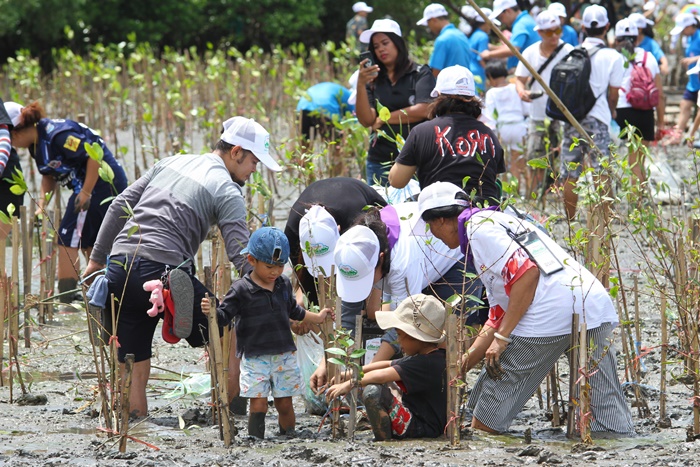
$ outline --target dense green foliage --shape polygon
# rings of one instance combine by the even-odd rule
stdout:
[[[17,50],[26,49],[33,56],[39,56],[45,66],[51,64],[51,48],[66,47],[78,53],[85,53],[91,44],[116,44],[129,39],[149,43],[158,48],[166,46],[183,49],[194,45],[201,49],[209,42],[217,46],[233,46],[245,50],[254,44],[269,50],[274,45],[287,45],[300,42],[309,45],[318,45],[327,40],[339,41],[345,39],[345,24],[353,15],[351,7],[355,0],[64,0],[0,0],[0,41],[3,45],[0,51],[0,62],[16,55]],[[406,30],[417,29],[420,34],[426,33],[414,23],[420,18],[425,2],[406,2],[402,0],[377,0],[368,2],[376,8],[370,16],[370,21],[390,14]]]

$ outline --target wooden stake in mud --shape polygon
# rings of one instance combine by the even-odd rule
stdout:
[[[550,405],[550,409],[552,414],[552,427],[559,427],[561,424],[559,409],[559,404],[558,383],[557,378],[556,363],[555,366],[550,373],[548,379],[551,391],[551,396],[548,400]]]
[[[578,335],[579,355],[579,369],[581,373],[580,380],[578,384],[579,390],[579,430],[582,442],[586,444],[592,444],[590,433],[590,392],[588,362],[587,328],[587,324],[584,322],[580,324],[580,329]]]
[[[12,271],[10,309],[11,309],[9,330],[16,343],[19,338],[19,324],[20,320],[19,313],[19,251],[20,241],[12,241]],[[19,227],[17,217],[12,217],[12,239],[19,239]]]
[[[120,433],[121,437],[119,445],[119,452],[126,452],[127,437],[129,425],[130,407],[130,392],[132,380],[134,362],[135,358],[134,354],[126,354],[125,361],[125,373],[123,376],[124,380],[122,385],[121,404],[121,414]]]
[[[668,334],[666,313],[667,303],[665,288],[662,288],[661,293],[661,303],[660,307],[661,317],[661,351],[660,386],[659,409],[659,416],[661,421],[666,420],[666,377]]]
[[[359,388],[355,387],[351,390],[349,401],[349,411],[348,436],[350,439],[354,439],[357,417],[357,406],[359,394]],[[355,342],[354,349],[363,349],[362,338],[362,316],[357,314],[355,321],[355,333],[354,338]],[[359,370],[356,368],[352,368],[353,377],[356,381],[359,377]],[[360,357],[357,363],[362,367],[362,357]]]
[[[232,440],[231,417],[228,407],[228,383],[224,369],[224,359],[221,340],[219,334],[219,330],[217,314],[215,307],[208,315],[209,341],[209,355],[211,363],[211,367],[212,381],[216,383],[213,389],[217,394],[220,432],[225,446],[230,447]],[[204,297],[211,302],[207,293]],[[226,366],[229,360],[226,357]]]
[[[10,313],[9,298],[9,283],[5,268],[6,256],[6,249],[5,245],[0,245],[0,363],[4,361],[5,320],[9,320]],[[4,375],[0,368],[0,387],[4,386]]]
[[[337,366],[329,361],[330,355],[325,350],[329,348],[332,344],[333,338],[333,322],[329,320],[325,320],[321,325],[321,329],[322,337],[324,342],[324,357],[326,361],[327,381],[331,381],[337,374],[338,370]],[[327,280],[323,274],[319,274],[317,279],[319,304],[322,309],[327,308],[330,300],[328,296]],[[337,439],[340,433],[339,420],[340,401],[336,399],[331,402],[331,429],[333,439]],[[337,313],[338,318],[341,313]]]
[[[572,317],[571,345],[569,363],[569,398],[567,420],[567,438],[573,438],[576,434],[576,412],[575,408],[579,402],[579,387],[577,383],[579,371],[579,355],[580,349],[578,341],[579,335],[579,315],[575,312]]]
[[[457,337],[458,319],[457,315],[450,311],[447,315],[446,329],[447,339],[447,379],[448,383],[447,390],[447,435],[451,446],[456,446],[460,444],[459,393],[459,389],[456,383],[460,374],[460,368],[458,363],[459,355],[459,345]]]
[[[23,287],[25,328],[25,347],[30,348],[30,328],[28,324],[30,320],[30,309],[26,306],[27,302],[26,298],[31,292],[32,251],[32,245],[30,242],[30,235],[32,228],[32,221],[31,217],[27,215],[27,206],[20,206],[20,219],[21,241],[23,260]],[[3,265],[4,268],[4,260]]]

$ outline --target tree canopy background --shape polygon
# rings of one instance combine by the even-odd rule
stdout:
[[[4,62],[21,48],[42,59],[42,63],[50,62],[52,48],[67,47],[78,53],[84,52],[93,43],[111,44],[126,41],[129,34],[139,42],[147,42],[156,47],[186,48],[192,46],[203,47],[208,43],[218,46],[234,46],[243,50],[255,45],[266,48],[300,42],[310,45],[316,45],[329,40],[339,41],[345,39],[345,24],[353,15],[352,6],[354,0],[93,0],[0,0],[0,61]],[[405,33],[413,29],[424,35],[424,29],[415,25],[429,1],[421,2],[401,0],[369,0],[369,4],[376,9],[369,16],[370,26],[372,21],[389,15],[400,23]]]

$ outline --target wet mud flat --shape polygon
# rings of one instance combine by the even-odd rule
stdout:
[[[319,429],[323,417],[305,414],[301,397],[295,398],[298,437],[290,438],[277,436],[276,413],[272,407],[268,414],[265,441],[247,438],[246,416],[236,416],[238,434],[230,448],[224,448],[217,428],[210,423],[208,396],[168,398],[177,383],[189,375],[204,372],[204,349],[193,349],[183,343],[170,345],[162,341],[159,329],[154,340],[153,376],[149,384],[150,417],[144,421],[131,423],[126,453],[118,452],[118,438],[109,438],[98,415],[97,384],[84,314],[57,314],[53,323],[32,329],[31,349],[20,348],[19,362],[27,391],[35,396],[46,396],[44,405],[20,405],[16,399],[23,394],[18,384],[14,384],[12,405],[9,386],[0,387],[0,466],[136,466],[187,465],[197,466],[228,465],[263,466],[350,465],[483,465],[504,466],[517,465],[689,466],[700,465],[700,441],[688,439],[687,428],[692,425],[692,386],[673,378],[682,374],[681,356],[670,350],[666,409],[669,420],[659,426],[660,348],[661,343],[659,301],[645,291],[640,296],[642,343],[651,351],[645,356],[646,374],[640,384],[649,404],[650,416],[640,416],[638,408],[632,407],[637,436],[624,438],[594,438],[594,444],[587,446],[566,438],[564,427],[553,428],[546,412],[546,389],[542,384],[544,408],[540,408],[538,397],[531,398],[506,435],[493,436],[464,430],[460,446],[451,447],[446,439],[374,442],[370,430],[359,431],[353,439],[332,440],[328,421]],[[623,279],[628,285],[640,269],[638,247],[623,232],[617,238]],[[679,152],[670,154],[669,161],[677,174],[692,174],[691,160]],[[563,357],[559,363],[559,381],[566,399],[568,386],[567,361]],[[618,353],[618,375],[624,375],[618,328],[615,343]],[[276,205],[279,227],[286,203],[291,204],[293,196]],[[566,232],[566,225],[556,224],[553,233],[560,243]],[[467,377],[468,387],[472,386],[478,373],[473,370]],[[634,400],[630,384],[625,389],[631,406]],[[678,342],[675,332],[671,336],[671,346]],[[646,284],[640,275],[640,290],[645,290]],[[691,186],[690,198],[696,198],[698,194]],[[8,375],[5,361],[3,365],[5,381]],[[531,433],[531,441],[526,443],[526,431]]]

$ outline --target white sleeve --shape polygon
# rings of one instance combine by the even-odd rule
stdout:
[[[485,99],[485,105],[484,112],[481,114],[484,118],[483,122],[493,130],[497,129],[496,128],[496,122],[497,120],[494,93],[493,89],[486,92]]]
[[[609,86],[618,88],[622,86],[623,79],[625,70],[624,65],[624,58],[620,53],[616,52],[611,63],[610,72]]]

